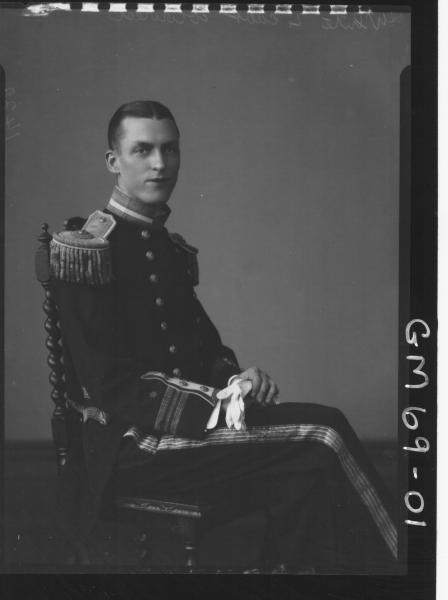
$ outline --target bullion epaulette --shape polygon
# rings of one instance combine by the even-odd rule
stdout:
[[[104,285],[112,282],[112,266],[110,245],[107,239],[117,223],[113,216],[98,210],[90,215],[82,229],[75,231],[63,231],[53,234],[53,238],[50,244],[50,263],[51,273],[53,278],[73,283],[93,285]]]
[[[188,271],[193,280],[193,285],[198,285],[199,281],[199,269],[197,256],[198,252],[197,248],[187,243],[181,235],[177,233],[170,233],[169,235],[174,244],[186,252],[187,257]]]

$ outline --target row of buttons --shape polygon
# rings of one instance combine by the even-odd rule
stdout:
[[[155,261],[155,256],[154,251],[148,250],[145,254],[147,260],[151,262]],[[159,276],[155,273],[150,273],[149,279],[152,284],[155,284],[159,283]],[[165,304],[164,299],[158,296],[155,300],[156,305],[161,309]],[[151,232],[147,230],[142,230],[141,235],[142,239],[148,240],[151,236]],[[177,347],[173,344],[169,346],[169,351],[172,355],[177,353]],[[180,368],[174,368],[172,373],[179,378],[182,374]],[[165,321],[161,321],[160,326],[163,331],[167,331],[168,325]]]

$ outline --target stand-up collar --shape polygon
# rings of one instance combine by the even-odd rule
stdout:
[[[171,212],[170,208],[165,204],[145,204],[140,200],[127,194],[116,185],[113,189],[111,197],[107,205],[107,209],[112,213],[130,222],[147,228],[162,229]]]

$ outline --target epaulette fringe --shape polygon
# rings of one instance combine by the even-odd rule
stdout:
[[[54,234],[50,246],[50,264],[52,277],[66,282],[91,285],[104,285],[112,282],[112,263],[109,242],[100,238],[96,238],[84,231],[64,231]]]

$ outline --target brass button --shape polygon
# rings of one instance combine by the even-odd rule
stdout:
[[[161,297],[157,297],[155,301],[156,305],[159,307],[160,307],[164,306],[164,302],[162,298]]]
[[[154,284],[157,283],[158,283],[159,279],[158,275],[154,273],[152,273],[149,278],[150,282]]]
[[[166,331],[168,328],[168,326],[166,322],[164,321],[162,321],[160,325],[161,329],[164,331]]]
[[[145,255],[148,261],[153,261],[155,257],[154,252],[150,251],[147,251]]]
[[[142,238],[147,240],[148,239],[151,237],[151,232],[147,230],[142,230],[141,232],[141,236]]]
[[[180,369],[178,368],[174,368],[173,371],[173,375],[175,375],[177,377],[181,377],[182,373]]]
[[[158,395],[156,391],[151,391],[149,395],[150,398],[153,399],[157,398]]]
[[[198,316],[196,318],[196,323],[199,324],[200,324],[201,320],[201,318],[202,317]]]
[[[177,351],[177,347],[175,345],[171,345],[169,348],[169,352],[172,354],[175,354]]]

